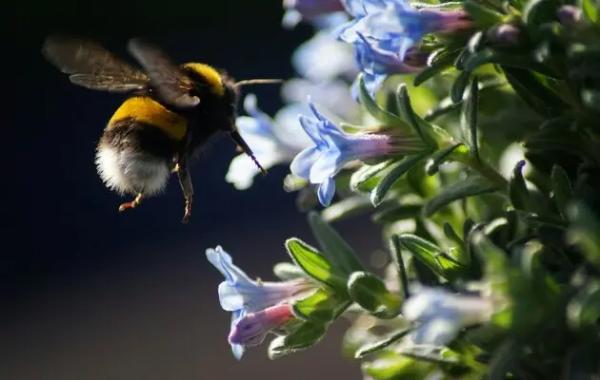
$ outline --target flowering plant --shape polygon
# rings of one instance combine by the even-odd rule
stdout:
[[[600,148],[600,6],[595,0],[581,0],[577,4],[556,0],[462,0],[449,2],[394,0],[285,1],[285,25],[291,27],[301,21],[312,23],[317,30],[314,39],[302,45],[292,59],[301,76],[284,85],[284,98],[290,102],[273,119],[258,109],[254,95],[245,99],[247,115],[237,119],[238,128],[265,166],[288,164],[291,172],[284,182],[287,191],[300,190],[302,211],[309,210],[307,218],[319,248],[292,237],[284,243],[291,262],[279,263],[273,269],[280,282],[252,281],[220,247],[206,251],[209,261],[226,276],[218,291],[222,307],[233,314],[229,341],[238,359],[246,347],[258,345],[271,333],[268,355],[274,359],[313,346],[326,334],[329,326],[342,317],[353,321],[343,343],[345,353],[363,361],[362,371],[371,379],[431,378],[555,378],[559,376],[589,378],[600,374],[600,199],[599,193]],[[330,223],[367,214],[380,228],[390,258],[377,267],[368,268]],[[240,189],[251,187],[254,174],[241,156],[233,160],[226,179]]]

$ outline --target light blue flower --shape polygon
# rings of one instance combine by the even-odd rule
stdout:
[[[466,295],[454,294],[442,288],[430,288],[424,287],[419,289],[403,303],[403,315],[407,320],[419,323],[416,328],[411,334],[412,341],[419,345],[444,346],[452,341],[464,327],[485,322],[489,320],[493,312],[493,305],[490,299],[472,295]]]
[[[394,134],[374,133],[366,133],[348,134],[339,129],[336,125],[322,115],[311,102],[310,106],[315,118],[300,116],[300,122],[304,130],[313,142],[313,146],[306,148],[295,157],[290,166],[292,173],[297,176],[306,179],[312,184],[319,185],[317,194],[321,204],[326,206],[330,204],[335,192],[335,175],[350,161],[421,152],[423,148],[423,142],[417,137],[399,130],[398,128],[394,129]]]
[[[346,16],[343,13],[344,7],[339,0],[283,0],[283,6],[286,11],[282,21],[282,25],[287,28],[291,28],[295,26],[300,22],[304,20],[309,21],[318,25],[325,27],[334,23],[347,20]]]
[[[471,21],[463,10],[443,10],[426,8],[416,9],[412,7],[404,0],[345,0],[344,4],[349,14],[353,16],[352,20],[338,28],[339,39],[355,46],[357,61],[361,69],[365,74],[365,80],[371,92],[376,91],[388,74],[414,72],[413,68],[422,66],[426,62],[422,58],[416,61],[412,58],[407,56],[411,48],[415,52],[414,46],[428,33],[447,33],[471,27]]]
[[[304,279],[293,280],[284,282],[271,282],[255,281],[249,278],[240,268],[233,264],[231,256],[219,246],[205,250],[208,261],[219,270],[226,279],[218,287],[219,299],[221,306],[224,310],[232,312],[231,330],[235,329],[239,321],[243,319],[246,315],[260,311],[269,307],[290,301],[296,296],[304,292],[314,289],[315,285]],[[244,351],[244,346],[236,343],[231,343],[232,350],[235,357],[240,359]]]
[[[236,119],[236,125],[240,134],[252,149],[257,159],[266,170],[278,164],[289,163],[297,153],[310,144],[310,140],[304,134],[296,118],[292,121],[287,115],[292,111],[296,116],[298,112],[298,106],[291,106],[285,107],[272,119],[258,108],[256,98],[253,94],[249,94],[244,100],[244,107],[249,116],[241,116]],[[249,188],[252,184],[255,176],[260,172],[250,158],[244,153],[233,158],[226,176],[226,181],[233,184],[237,189],[242,190]]]
[[[247,314],[236,323],[232,328],[228,337],[230,344],[242,345],[246,347],[260,345],[269,333],[273,330],[280,327],[295,317],[293,316],[292,307],[289,303],[272,306],[257,312]]]

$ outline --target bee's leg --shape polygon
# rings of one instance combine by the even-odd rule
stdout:
[[[122,212],[126,210],[135,208],[140,205],[143,196],[142,193],[138,193],[134,200],[124,203],[119,206],[119,212]]]
[[[178,163],[178,168],[177,172],[185,200],[185,212],[181,223],[187,223],[191,217],[193,197],[193,187],[190,173],[189,168],[185,163]]]

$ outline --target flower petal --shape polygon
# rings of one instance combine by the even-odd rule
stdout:
[[[321,204],[326,207],[329,206],[335,194],[335,182],[332,178],[328,178],[320,184],[318,191],[318,198]]]
[[[321,153],[315,146],[307,148],[302,151],[295,157],[291,163],[290,168],[292,174],[305,179],[309,179],[311,168],[313,164],[317,161]]]
[[[244,299],[243,295],[239,292],[237,288],[226,281],[219,283],[218,292],[220,304],[224,311],[234,311],[239,310],[244,308]]]

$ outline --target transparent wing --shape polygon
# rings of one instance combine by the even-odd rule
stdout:
[[[45,58],[63,72],[70,75],[70,79],[73,83],[87,88],[112,92],[129,92],[146,88],[149,80],[146,74],[125,62],[94,41],[78,37],[60,36],[50,36],[45,40],[42,51]]]
[[[179,67],[172,63],[166,54],[157,47],[150,43],[141,39],[136,38],[129,41],[128,48],[130,52],[137,60],[149,76],[151,86],[155,89],[162,100],[166,103],[179,108],[188,108],[193,107],[199,104],[201,99],[189,93],[194,87],[194,83]]]

